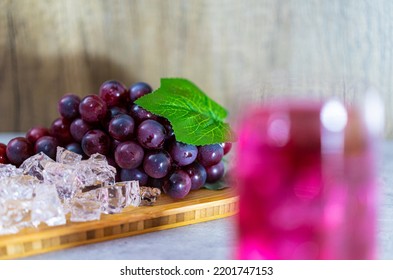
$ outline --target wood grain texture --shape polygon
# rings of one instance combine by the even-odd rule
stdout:
[[[27,228],[22,230],[16,234],[0,236],[0,259],[14,259],[20,257],[27,256],[88,244],[155,231],[162,230],[208,221],[231,216],[237,213],[238,209],[238,200],[234,190],[229,188],[219,191],[215,191],[204,189],[192,192],[184,199],[180,201],[176,201],[164,195],[160,197],[154,206],[131,207],[125,208],[120,214],[106,215],[102,215],[100,220],[80,223],[70,222],[68,216],[66,225],[52,227],[41,225],[37,228]]]
[[[243,104],[281,95],[304,95],[314,97],[338,96],[348,102],[356,101],[367,84],[375,86],[381,93],[386,106],[387,136],[393,137],[393,100],[391,96],[393,88],[393,2],[388,0],[334,0],[330,1],[316,0],[307,1],[297,0],[220,0],[216,1],[200,0],[155,0],[139,1],[117,0],[111,1],[101,0],[89,1],[67,0],[0,0],[0,131],[25,131],[33,125],[39,124],[48,126],[57,117],[56,104],[59,97],[68,92],[73,92],[81,96],[97,91],[103,81],[114,78],[123,81],[126,85],[142,80],[158,87],[160,77],[179,76],[191,79],[217,101],[230,109],[232,120],[236,120]]]

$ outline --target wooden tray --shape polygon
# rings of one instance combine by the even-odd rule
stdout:
[[[102,215],[101,220],[88,222],[77,223],[67,220],[67,224],[62,226],[51,227],[44,225],[37,228],[27,228],[16,234],[0,236],[0,259],[13,259],[77,246],[155,231],[167,229],[227,217],[233,215],[237,212],[238,206],[238,201],[234,191],[226,187],[226,189],[215,191],[204,189],[192,192],[183,200],[176,201],[162,194],[154,206],[145,206],[136,208],[132,207],[125,208],[122,213],[111,215]]]

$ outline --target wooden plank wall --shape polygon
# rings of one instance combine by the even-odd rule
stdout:
[[[233,121],[237,118],[240,111],[246,103],[278,95],[337,96],[348,102],[358,100],[364,84],[374,85],[381,93],[386,105],[387,136],[393,139],[393,100],[391,96],[393,85],[393,1],[387,0],[308,0],[216,0],[151,0],[141,1],[119,0],[0,0],[0,131],[24,131],[36,124],[48,126],[58,115],[56,105],[60,95],[70,92],[83,96],[97,91],[101,83],[108,79],[118,79],[129,85],[134,82],[143,80],[157,87],[160,77],[171,77],[176,76],[189,78],[220,103],[229,108]]]

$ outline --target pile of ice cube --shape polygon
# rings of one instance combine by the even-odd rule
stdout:
[[[139,206],[141,202],[140,190],[138,181],[115,182],[116,169],[109,165],[104,155],[96,154],[84,161],[81,156],[58,146],[56,162],[41,152],[29,158],[18,168],[9,164],[0,164],[0,234],[7,234],[16,233],[22,228],[34,226],[44,223],[50,226],[66,224],[66,214],[70,213],[70,219],[73,223],[100,219],[101,213],[110,214],[121,212],[122,208],[129,206]]]

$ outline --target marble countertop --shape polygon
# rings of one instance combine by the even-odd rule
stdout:
[[[155,232],[77,247],[24,258],[27,259],[41,260],[58,259],[87,259],[91,260],[106,259],[136,259],[140,260],[151,259],[232,259],[235,251],[236,237],[233,217],[161,231]],[[393,141],[384,141],[382,148],[380,167],[381,197],[379,216],[378,242],[379,246],[379,259],[393,259]],[[0,142],[6,143],[16,134],[8,133],[0,133]]]

